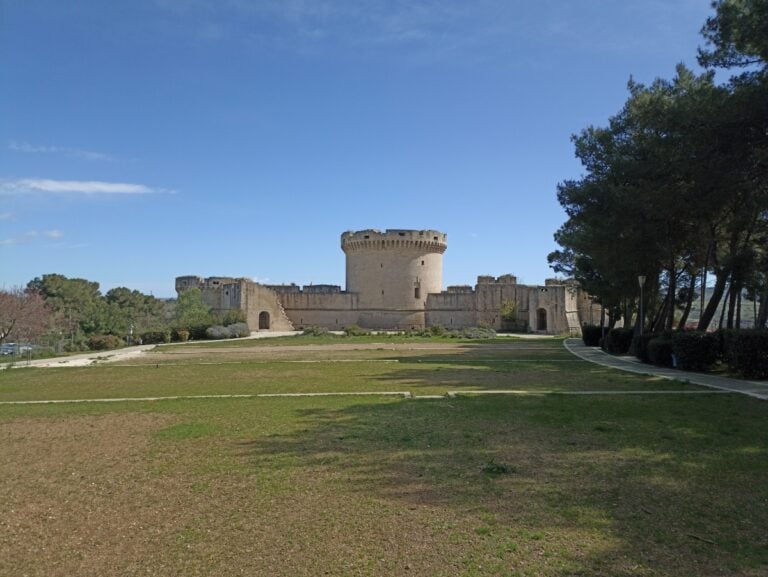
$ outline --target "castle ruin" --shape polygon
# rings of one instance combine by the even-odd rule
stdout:
[[[246,278],[182,276],[176,278],[176,293],[195,287],[201,290],[203,302],[219,313],[234,309],[243,310],[252,330],[301,330],[312,325],[337,330],[353,325],[371,329],[392,330],[415,330],[441,325],[449,330],[476,326],[488,326],[497,330],[549,334],[581,334],[581,324],[599,318],[599,310],[575,282],[550,279],[542,286],[519,285],[515,276],[507,274],[499,277],[479,276],[474,287],[467,285],[442,287],[442,256],[447,248],[447,234],[433,230],[379,230],[348,231],[341,235],[341,248],[346,256],[346,291],[337,285],[265,285]]]

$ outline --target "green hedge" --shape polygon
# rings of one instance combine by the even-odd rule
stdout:
[[[672,339],[666,336],[656,336],[658,337],[651,338],[647,346],[647,355],[651,363],[658,366],[669,367],[673,367],[673,351],[672,347],[673,343]]]
[[[768,379],[768,330],[762,329],[752,329],[748,330],[730,331],[720,337],[724,347],[724,356],[731,370],[738,373],[747,378],[756,379]]]
[[[637,358],[644,363],[651,363],[648,353],[648,345],[651,340],[662,336],[658,333],[645,333],[642,335],[634,335],[631,346],[631,350],[635,356]]]
[[[672,338],[672,351],[676,358],[676,367],[683,370],[700,371],[706,371],[712,368],[717,362],[721,355],[720,339],[715,334],[695,331],[675,332]]]
[[[614,328],[609,331],[603,340],[603,349],[610,354],[619,355],[624,355],[629,351],[634,333],[632,329]]]
[[[171,343],[172,333],[170,329],[162,329],[164,330],[147,331],[141,334],[141,340],[143,344],[150,344]]]
[[[602,327],[594,325],[584,325],[582,328],[582,337],[583,341],[586,346],[595,347],[599,346],[603,331]]]

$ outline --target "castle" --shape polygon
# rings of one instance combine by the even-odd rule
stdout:
[[[515,276],[507,274],[499,277],[479,276],[474,287],[465,285],[442,287],[442,256],[447,248],[447,234],[433,230],[388,230],[383,232],[376,230],[349,231],[341,234],[341,248],[346,256],[346,291],[337,285],[264,285],[245,278],[182,276],[176,278],[176,293],[195,287],[201,289],[203,301],[216,312],[239,309],[244,311],[250,328],[261,330],[301,330],[312,325],[337,330],[353,325],[371,329],[394,330],[421,329],[439,325],[450,330],[476,326],[488,326],[497,330],[549,334],[581,334],[581,324],[599,319],[599,309],[575,282],[550,279],[542,286],[518,285]]]

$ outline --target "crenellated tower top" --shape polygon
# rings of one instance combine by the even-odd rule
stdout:
[[[413,249],[430,253],[444,253],[447,247],[447,234],[434,230],[387,229],[383,232],[375,229],[369,229],[358,231],[349,231],[341,234],[341,248],[346,253],[361,250],[390,250]]]

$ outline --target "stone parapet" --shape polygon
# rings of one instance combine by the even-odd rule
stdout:
[[[370,229],[359,231],[349,231],[341,234],[341,248],[346,253],[362,250],[414,249],[418,251],[444,253],[447,248],[447,234],[434,230],[412,230],[388,229],[383,232],[375,229]]]

